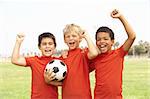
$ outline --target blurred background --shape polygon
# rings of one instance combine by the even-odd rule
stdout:
[[[16,36],[18,33],[23,32],[26,36],[21,48],[21,54],[34,54],[39,52],[37,45],[37,41],[38,35],[44,32],[49,32],[53,33],[56,37],[57,43],[57,50],[65,49],[66,45],[64,44],[63,35],[63,29],[66,24],[74,23],[81,26],[84,29],[90,34],[95,43],[95,33],[99,26],[107,26],[111,28],[115,33],[115,39],[116,43],[115,46],[119,46],[126,40],[127,36],[123,26],[119,20],[111,18],[110,14],[113,9],[118,9],[122,13],[123,13],[126,18],[129,22],[133,28],[137,35],[134,45],[138,45],[141,44],[147,47],[149,47],[150,38],[149,40],[150,32],[150,11],[149,13],[150,5],[150,0],[122,0],[124,1],[116,0],[79,0],[72,1],[70,0],[0,0],[0,36],[1,34],[0,41],[0,57],[10,57],[12,52],[13,47],[15,42]],[[86,46],[86,44],[83,40],[81,46]],[[146,51],[144,50],[148,50],[144,48],[139,50]],[[135,51],[138,50],[135,46]]]

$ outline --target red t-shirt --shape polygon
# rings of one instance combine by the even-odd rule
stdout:
[[[49,85],[45,83],[44,76],[44,70],[47,63],[53,59],[52,57],[47,57],[41,56],[43,57],[34,56],[36,57],[31,57],[25,58],[26,60],[27,66],[30,66],[31,67],[32,75],[32,88],[31,99],[58,99],[58,90],[56,86]]]
[[[94,92],[94,99],[122,99],[122,74],[123,68],[124,56],[128,53],[122,49],[124,48],[122,47],[120,47],[120,48],[116,50],[112,50],[112,51],[107,53],[101,54],[94,59],[93,61],[94,67],[95,65],[95,70],[96,84]]]
[[[89,74],[88,61],[89,61],[87,57],[87,52],[80,50],[82,49],[77,48],[77,49],[69,51],[68,57],[64,60],[68,67],[68,70],[67,75],[63,83],[62,90],[62,99],[92,99],[91,96],[90,83],[89,78]]]

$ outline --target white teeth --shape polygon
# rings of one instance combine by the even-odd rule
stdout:
[[[100,45],[101,48],[105,47],[107,45]]]

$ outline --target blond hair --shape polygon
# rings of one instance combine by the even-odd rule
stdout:
[[[80,35],[85,31],[81,29],[81,27],[75,24],[67,24],[63,30],[64,36],[66,35],[64,34],[75,32],[73,33],[78,33],[76,34]]]

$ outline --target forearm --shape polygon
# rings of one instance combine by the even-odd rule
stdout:
[[[86,36],[85,39],[87,43],[89,51],[88,53],[88,57],[89,59],[93,59],[94,58],[98,55],[99,51],[94,44],[89,36]]]
[[[16,41],[13,51],[11,59],[12,63],[16,63],[17,59],[18,61],[19,56],[19,52],[21,44],[22,43],[20,43]]]
[[[20,54],[20,50],[21,42],[16,41],[13,51],[12,55],[11,60],[12,63],[17,65],[24,66],[26,65],[24,57],[21,57]]]
[[[135,37],[135,33],[128,22],[122,14],[120,17],[121,18],[119,18],[123,25],[127,33],[129,39],[134,40],[136,36]]]
[[[124,44],[123,45],[124,50],[127,51],[130,49],[135,39],[136,38],[135,33],[131,27],[130,25],[125,18],[121,15],[119,19],[120,19],[120,20],[124,26],[125,29],[128,36],[128,37]]]

